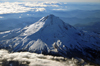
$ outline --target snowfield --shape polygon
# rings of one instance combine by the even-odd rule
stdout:
[[[70,59],[67,58],[54,56],[48,55],[39,54],[27,52],[21,52],[9,53],[8,51],[4,50],[0,50],[0,66],[21,66],[19,65],[24,66],[96,66],[94,65],[90,65],[90,64],[85,62],[84,60],[80,59],[79,60],[75,59],[74,58]]]

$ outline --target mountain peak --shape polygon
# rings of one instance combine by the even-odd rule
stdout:
[[[51,14],[47,16],[51,17],[55,17],[55,15]]]
[[[100,54],[97,52],[100,52],[100,39],[96,37],[89,35],[88,34],[78,30],[71,26],[72,25],[67,24],[60,19],[60,18],[55,16],[52,14],[51,14],[47,16],[42,18],[38,21],[32,24],[26,28],[22,29],[23,30],[16,32],[18,31],[9,32],[9,35],[8,33],[0,34],[1,39],[2,38],[0,42],[0,48],[7,49],[9,48],[11,51],[27,51],[25,50],[32,52],[48,54],[59,55],[66,57],[79,57],[79,58],[81,57],[87,60],[93,60],[93,62],[99,60],[97,59],[94,60],[95,56],[99,56],[96,58],[100,57]],[[8,37],[10,36],[11,38]],[[58,51],[53,51],[56,50]],[[97,63],[99,63],[98,61]],[[17,37],[14,37],[15,36]],[[90,58],[87,58],[88,57]]]
[[[29,26],[27,30],[25,31],[25,35],[30,35],[35,33],[39,31],[41,30],[39,29],[49,29],[47,30],[52,29],[54,29],[52,31],[56,30],[54,31],[58,30],[62,30],[59,28],[64,27],[65,28],[69,27],[69,24],[64,23],[60,18],[55,16],[52,14],[49,15],[45,17],[42,17],[39,21]]]
[[[53,25],[56,24],[60,24],[58,25],[63,24],[63,21],[58,17],[52,14],[51,14],[47,16],[42,19],[45,20],[45,24]]]
[[[40,22],[44,22],[49,19],[49,20],[53,20],[51,19],[56,18],[56,16],[52,14],[48,15],[44,17],[43,17],[38,21]]]

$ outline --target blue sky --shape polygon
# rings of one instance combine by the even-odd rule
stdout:
[[[58,1],[63,2],[100,2],[100,0],[49,0],[52,1],[57,1],[60,2]],[[47,0],[14,0],[17,1],[49,1]],[[0,0],[1,1],[9,1],[7,2],[11,1],[15,1],[13,0]]]

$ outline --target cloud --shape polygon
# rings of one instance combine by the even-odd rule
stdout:
[[[59,7],[58,3],[56,2],[49,2],[51,3],[47,2],[3,2],[5,3],[0,3],[0,14],[13,13],[21,13],[30,11],[35,12],[39,12],[46,11],[46,8],[49,7]]]
[[[8,2],[4,2],[6,3],[0,3],[0,14],[13,13],[19,13],[31,11],[35,11],[36,12],[41,11],[45,11],[45,8],[41,7],[37,7],[33,6],[35,7],[30,7],[30,5],[25,5],[28,3],[24,2],[23,3],[17,2],[12,3]],[[24,5],[26,6],[23,6]],[[41,6],[41,5],[40,4],[40,6]],[[27,6],[29,7],[26,7]]]
[[[52,10],[61,11],[66,11],[68,9],[54,9]]]
[[[55,2],[52,1],[48,2],[6,2],[0,3],[0,14],[15,13],[21,13],[31,11],[32,13],[39,12],[46,12],[47,13],[48,11],[48,14],[51,10],[51,12],[54,11],[63,11],[74,10],[78,10],[76,9],[81,10],[90,10],[94,9],[97,10],[95,9],[99,10],[100,8],[99,7],[100,5],[96,4],[99,6],[92,5],[94,4],[89,5],[85,4],[81,3],[83,4],[78,4],[74,3],[76,4],[71,3],[70,5],[65,2]]]
[[[5,18],[1,16],[0,16],[0,18]]]
[[[15,66],[18,66],[19,63],[20,65],[23,64],[26,66],[26,65],[29,66],[77,66],[78,64],[76,63],[80,63],[80,66],[84,64],[85,65],[87,64],[83,62],[85,61],[81,59],[79,60],[72,58],[73,59],[69,59],[62,57],[53,56],[47,55],[39,54],[27,52],[21,52],[9,53],[8,51],[4,50],[0,50],[0,63],[1,63],[3,64],[0,66],[3,66],[4,63],[5,65],[6,66],[10,65],[11,66],[11,65],[14,66],[16,65],[12,65],[15,64],[17,65]]]

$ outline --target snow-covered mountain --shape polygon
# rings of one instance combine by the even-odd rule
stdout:
[[[83,32],[64,22],[58,17],[55,16],[51,14],[52,15],[49,15],[40,19],[40,20],[34,23],[33,24],[22,29],[13,30],[11,31],[1,32],[0,35],[1,39],[0,37],[0,48],[2,48],[9,49],[9,50],[14,52],[23,51],[28,51],[33,52],[46,54],[59,55],[66,57],[70,57],[69,58],[73,57],[77,57],[85,59],[99,64],[100,58],[99,59],[100,55],[99,53],[100,51],[100,38],[96,37],[93,36]]]

